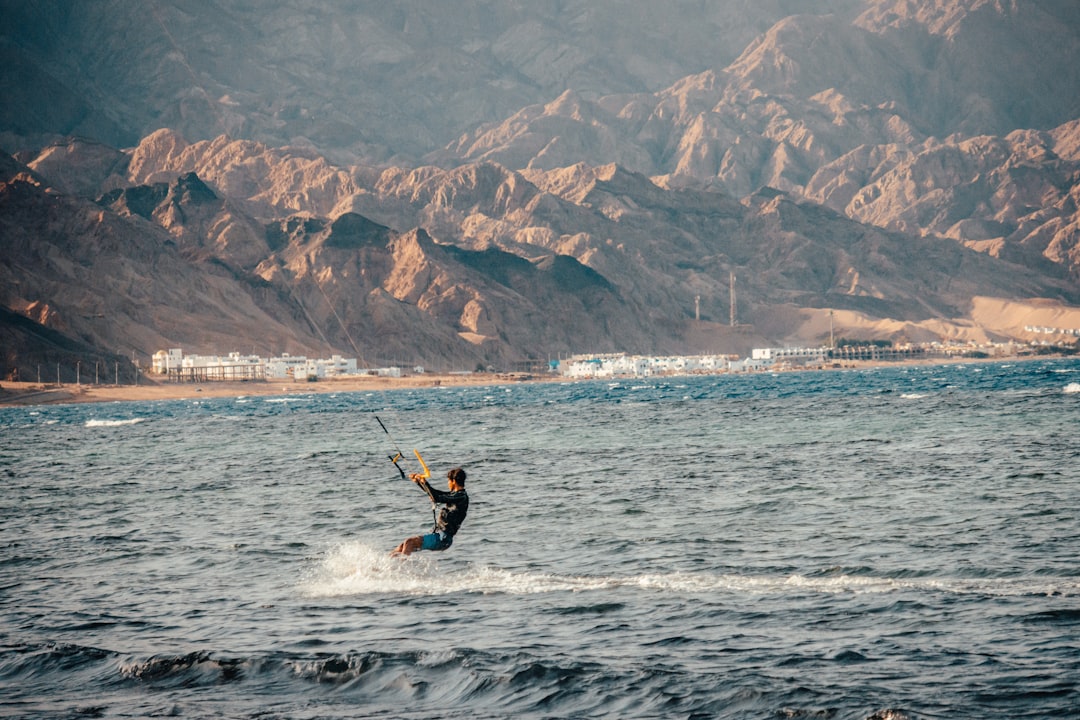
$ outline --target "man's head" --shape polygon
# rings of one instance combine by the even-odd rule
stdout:
[[[465,488],[466,473],[462,468],[458,467],[449,470],[447,475],[448,481],[448,485],[451,490],[460,490]]]

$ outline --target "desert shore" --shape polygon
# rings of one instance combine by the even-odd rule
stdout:
[[[526,382],[573,382],[578,379],[547,375],[469,373],[465,374],[429,374],[398,377],[356,376],[321,380],[317,382],[296,382],[289,380],[238,382],[174,383],[163,382],[139,385],[47,384],[24,382],[0,382],[0,406],[98,402],[171,400],[212,397],[275,396],[303,393],[364,392],[417,388],[496,385]],[[1035,358],[1031,356],[990,358],[943,358],[901,361],[846,361],[841,368],[798,368],[787,371],[849,369],[904,365],[910,366],[965,363],[1026,361]]]
[[[307,393],[362,392],[427,387],[475,386],[525,382],[560,381],[561,377],[472,373],[470,374],[425,374],[397,378],[368,376],[326,379],[315,382],[295,382],[291,380],[276,380],[241,382],[170,383],[164,382],[137,385],[45,384],[26,382],[0,382],[0,406],[98,402],[168,400],[213,397],[268,396]]]

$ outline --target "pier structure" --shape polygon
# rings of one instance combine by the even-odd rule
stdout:
[[[261,364],[255,365],[251,364],[231,365],[223,365],[183,366],[166,370],[169,382],[184,383],[227,382],[260,381],[266,380],[265,366]]]

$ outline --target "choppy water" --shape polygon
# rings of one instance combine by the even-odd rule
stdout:
[[[35,717],[428,717],[917,718],[1053,718],[1076,715],[1080,702],[1080,361],[1048,361],[746,376],[458,388],[371,393],[0,409],[0,715]],[[373,418],[377,412],[406,451],[417,446],[437,473],[459,463],[469,469],[470,515],[450,552],[393,560],[387,550],[430,524],[428,501],[385,458],[394,449]]]

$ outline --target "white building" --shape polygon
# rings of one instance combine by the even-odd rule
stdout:
[[[159,350],[154,354],[152,364],[152,372],[159,374],[166,374],[171,370],[181,368],[183,359],[182,349],[178,348],[172,348],[167,351],[163,350]]]
[[[315,361],[322,369],[322,376],[353,375],[357,374],[357,360],[354,358],[350,359],[346,359],[339,355],[333,355],[330,359],[326,360],[322,359]]]
[[[280,357],[266,359],[266,377],[274,379],[282,379],[291,377],[298,378],[306,377],[308,358],[305,356],[292,356],[287,353],[283,353]]]
[[[816,348],[786,347],[784,348],[756,348],[752,349],[751,359],[775,363],[805,363],[824,362],[829,356],[830,348],[820,347]]]
[[[573,378],[641,377],[650,374],[648,359],[640,357],[634,357],[623,355],[603,355],[588,357],[572,358],[560,364],[563,376]]]
[[[183,356],[179,367],[186,368],[236,368],[260,366],[264,363],[263,359],[254,355],[248,355],[244,356],[237,352],[231,352],[226,357],[193,355]]]
[[[219,356],[183,355],[181,348],[157,351],[153,357],[153,369],[155,373],[179,377],[192,380],[203,379],[227,380],[236,379],[282,379],[286,378],[305,379],[357,374],[357,359],[335,355],[328,359],[310,359],[304,356],[294,356],[284,353],[279,357],[267,359],[233,352],[224,357]]]
[[[631,356],[610,354],[612,355],[580,356],[559,362],[559,368],[563,377],[576,378],[606,378],[629,377],[643,378],[658,375],[687,375],[701,373],[725,372],[731,369],[731,359],[724,355],[684,356]]]

